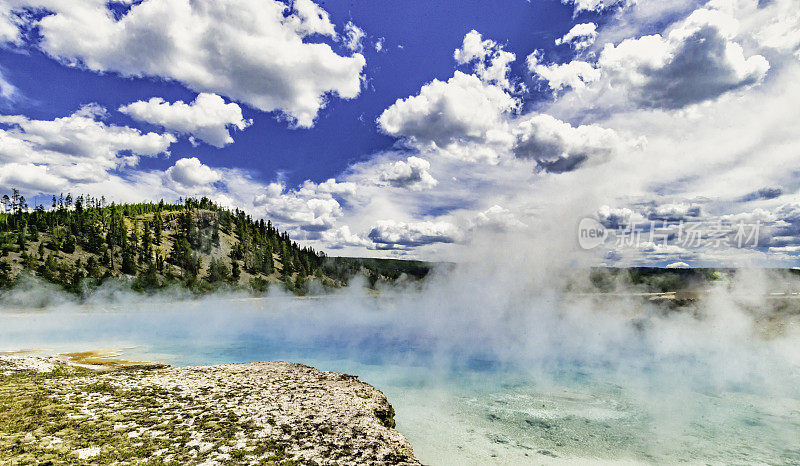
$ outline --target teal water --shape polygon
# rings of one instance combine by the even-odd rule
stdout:
[[[698,346],[674,338],[675,321],[650,334],[642,334],[637,326],[603,327],[553,321],[553,314],[498,325],[479,318],[435,315],[436,308],[412,309],[415,303],[386,301],[371,298],[314,300],[281,298],[254,300],[231,298],[186,302],[157,299],[140,299],[112,304],[65,305],[34,310],[5,307],[0,314],[0,350],[36,348],[52,352],[97,349],[120,349],[126,357],[156,360],[179,366],[274,360],[301,362],[322,369],[354,374],[383,391],[397,410],[397,428],[410,439],[418,457],[426,464],[800,464],[800,388],[796,360],[786,357],[799,351],[793,338],[773,343],[740,341],[727,334],[706,336],[727,341],[717,344],[692,335]]]

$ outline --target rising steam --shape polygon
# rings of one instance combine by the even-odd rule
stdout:
[[[321,298],[298,299],[274,289],[266,299],[253,299],[247,295],[227,294],[194,299],[177,290],[148,297],[115,288],[101,288],[82,303],[40,283],[27,281],[3,297],[0,336],[4,349],[38,347],[60,350],[136,345],[173,363],[186,364],[272,359],[288,359],[331,365],[325,369],[351,368],[340,361],[385,368],[424,368],[425,385],[464,374],[514,374],[541,386],[559,386],[565,377],[589,376],[587,383],[618,387],[657,425],[679,434],[692,421],[700,398],[734,392],[755,396],[796,399],[800,394],[798,304],[788,298],[778,307],[769,292],[797,286],[790,277],[765,270],[742,271],[730,279],[716,282],[689,307],[676,310],[632,294],[640,290],[620,279],[614,295],[575,292],[592,290],[582,259],[567,239],[560,246],[547,240],[566,236],[547,229],[539,238],[520,236],[475,240],[471,255],[454,267],[434,271],[422,284],[385,286],[378,297],[359,282]],[[405,387],[392,385],[391,378],[375,376],[374,380],[402,400]],[[422,448],[444,448],[441,442]],[[406,421],[413,432],[414,420]]]

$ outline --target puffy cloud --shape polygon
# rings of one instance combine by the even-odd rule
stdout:
[[[598,220],[607,228],[614,229],[618,229],[643,220],[643,217],[639,214],[628,208],[612,208],[606,205],[599,207],[597,214]]]
[[[697,205],[686,202],[670,203],[648,208],[648,221],[642,221],[642,217],[632,209],[625,208],[619,209],[601,208],[597,216],[606,227],[615,229],[625,227],[628,237],[616,236],[616,246],[610,253],[618,260],[626,256],[626,264],[653,264],[653,262],[674,261],[691,259],[705,264],[712,263],[730,266],[740,260],[748,261],[781,260],[786,259],[775,254],[794,252],[800,243],[800,208],[795,204],[783,205],[773,211],[760,208],[750,211],[723,215],[702,213]],[[763,255],[765,251],[757,252],[759,246],[769,246],[770,257]]]
[[[634,148],[642,144],[644,140],[628,141],[618,136],[615,131],[595,125],[573,126],[549,115],[534,113],[518,115],[520,103],[503,85],[482,80],[477,73],[472,75],[458,71],[446,82],[436,80],[422,87],[418,95],[399,100],[385,111],[377,120],[381,128],[387,134],[406,138],[419,149],[428,150],[431,157],[440,155],[463,161],[484,161],[494,164],[513,158],[535,160],[540,167],[550,172],[561,172],[573,170],[589,159],[602,163],[624,148]],[[467,63],[490,56],[498,45],[492,41],[483,39],[479,33],[472,31],[465,38],[461,48],[453,55],[458,62]],[[591,65],[587,65],[592,72],[599,73]],[[397,168],[409,169],[401,165]]]
[[[622,8],[627,6],[636,4],[638,0],[562,0],[562,4],[574,4],[575,12],[576,14],[584,11],[595,12],[601,12],[601,11],[613,8]]]
[[[784,51],[792,51],[799,60],[800,58],[800,12],[796,9],[796,5],[792,5],[791,2],[782,2],[782,5],[790,5],[793,11],[788,11],[783,15],[774,19],[773,23],[763,28],[756,36],[763,45]]]
[[[220,180],[221,176],[219,172],[203,164],[195,157],[190,158],[184,158],[176,161],[174,165],[165,171],[165,175],[168,179],[177,183],[186,188],[203,187]]]
[[[0,4],[0,44],[5,43],[10,43],[15,44],[19,42],[19,35],[18,22],[13,14],[9,5],[5,4]]]
[[[489,40],[484,43],[482,36],[479,32],[473,30],[465,35],[461,48],[454,50],[454,59],[460,64],[465,64],[475,60],[483,60],[490,51],[494,42]]]
[[[288,23],[293,25],[297,32],[305,35],[318,34],[332,37],[336,35],[334,26],[330,21],[328,13],[310,0],[294,0],[292,4],[294,14],[288,16]]]
[[[701,206],[693,205],[686,203],[671,203],[654,206],[648,209],[647,216],[648,220],[665,221],[678,221],[685,220],[689,218],[698,218],[701,214]]]
[[[536,51],[528,56],[526,60],[529,71],[548,83],[548,85],[553,91],[557,92],[567,88],[578,89],[584,88],[589,84],[600,80],[601,76],[601,72],[593,64],[579,60],[575,60],[562,64],[541,64],[542,56],[541,51]]]
[[[771,65],[762,55],[745,56],[743,47],[735,40],[739,26],[736,19],[718,10],[698,9],[685,19],[674,24],[665,35],[657,34],[622,40],[619,44],[607,43],[600,53],[596,65],[580,59],[562,64],[543,64],[541,52],[535,52],[526,59],[531,72],[547,82],[555,92],[569,87],[580,92],[585,89],[606,98],[600,102],[604,108],[625,107],[631,102],[641,108],[680,109],[690,105],[713,100],[726,93],[760,84]]]
[[[379,221],[371,230],[368,236],[380,248],[387,249],[409,247],[414,247],[437,243],[452,243],[463,240],[463,233],[455,226],[447,222],[433,222],[429,221],[405,223],[392,220]]]
[[[484,161],[494,164],[513,158],[535,160],[540,167],[550,172],[561,172],[573,170],[589,159],[598,162],[606,161],[622,149],[640,147],[644,140],[628,141],[618,136],[616,132],[596,125],[582,125],[575,127],[550,115],[534,113],[519,115],[520,101],[502,84],[481,79],[478,67],[475,74],[468,74],[458,71],[446,82],[436,80],[422,87],[418,95],[399,100],[385,111],[377,120],[381,128],[387,134],[406,138],[417,148],[428,152],[428,157],[443,156],[468,162]],[[461,49],[455,50],[454,57],[459,64],[483,60],[500,50],[494,41],[486,40],[475,30],[465,36]],[[594,80],[599,71],[587,63],[592,75],[584,79]],[[529,59],[529,65],[536,66],[539,55],[534,53]]]
[[[170,104],[160,97],[154,97],[147,101],[139,101],[120,107],[119,111],[128,115],[135,119],[164,127],[168,130],[183,134],[189,134],[209,144],[219,148],[234,142],[228,130],[229,125],[242,131],[253,122],[243,118],[241,108],[235,103],[225,103],[222,97],[215,94],[200,93],[191,104],[185,104],[182,100]]]
[[[784,222],[791,224],[800,226],[800,204],[793,203],[791,204],[785,204],[776,209],[774,213],[777,218]]]
[[[758,42],[760,46],[770,48],[783,53],[792,53],[796,58],[800,58],[800,13],[794,0],[740,0],[735,2],[728,0],[711,0],[706,7],[717,9],[740,19],[749,35]]]
[[[776,220],[776,215],[768,210],[759,208],[754,210],[751,212],[745,212],[734,214],[721,215],[720,221],[732,224],[754,224],[758,222],[763,223],[768,223]]]
[[[362,42],[365,36],[365,32],[352,22],[348,22],[345,26],[344,44],[346,48],[353,52],[360,52],[363,50],[363,46]]]
[[[382,169],[379,177],[380,181],[385,182],[392,186],[417,190],[430,189],[437,185],[438,181],[429,173],[430,164],[427,160],[413,156],[409,156],[406,161],[398,161],[389,164]]]
[[[624,40],[619,45],[607,44],[598,58],[598,66],[609,80],[611,85],[619,87],[640,106],[673,109],[713,99],[727,92],[758,84],[765,76],[769,68],[769,62],[761,55],[745,56],[742,46],[733,40],[739,27],[735,19],[716,10],[699,9],[674,27],[665,38],[659,34]]]
[[[339,183],[334,179],[330,179],[319,185],[308,180],[296,189],[287,190],[282,183],[271,183],[265,187],[264,192],[254,198],[253,204],[268,216],[290,224],[304,231],[319,232],[327,230],[333,227],[337,219],[344,214],[340,204],[332,195],[354,194],[356,190],[355,183]]]
[[[519,220],[513,212],[498,205],[494,205],[488,209],[477,214],[473,220],[475,227],[488,228],[498,231],[504,231],[525,228],[527,225]]]
[[[0,166],[29,174],[21,177],[30,180],[26,185],[33,189],[49,190],[59,183],[63,186],[83,182],[95,182],[107,179],[109,171],[136,165],[140,156],[156,156],[168,152],[168,148],[176,139],[170,134],[148,133],[144,134],[138,130],[123,126],[108,125],[102,121],[106,110],[96,105],[86,105],[71,115],[51,120],[33,120],[23,116],[0,116],[0,125],[7,126],[0,130]],[[36,177],[28,175],[32,173],[42,174],[40,187],[36,189]],[[5,177],[9,182],[14,178]]]
[[[372,241],[360,235],[352,233],[349,226],[345,225],[338,228],[328,230],[321,233],[321,239],[330,245],[328,246],[333,249],[340,249],[346,246],[359,247],[370,247],[374,245]]]
[[[335,178],[331,178],[321,183],[315,183],[307,179],[301,186],[298,192],[301,196],[308,197],[325,197],[329,195],[352,195],[356,193],[357,187],[355,183],[351,182],[338,182]]]
[[[216,93],[247,104],[262,111],[281,111],[300,127],[310,127],[329,93],[348,99],[356,97],[360,92],[365,61],[363,55],[339,56],[327,43],[305,41],[311,35],[336,38],[335,30],[326,12],[309,0],[294,0],[291,7],[277,0],[167,0],[130,3],[129,11],[117,20],[105,0],[70,1],[64,0],[11,0],[12,11],[20,11],[24,8],[42,8],[52,13],[41,17],[28,15],[22,27],[36,27],[41,39],[37,45],[47,54],[65,63],[99,72],[115,72],[125,76],[155,76],[178,81],[198,92]]]
[[[622,147],[626,144],[615,131],[594,125],[583,125],[576,127],[546,114],[534,114],[519,119],[515,128],[516,140],[513,151],[517,157],[534,159],[545,170],[558,173],[573,170],[588,160],[599,162],[607,160]]]
[[[678,262],[674,262],[667,265],[666,264],[666,268],[670,269],[681,268],[690,268],[691,266],[685,262],[680,261]]]
[[[441,147],[460,139],[484,139],[490,131],[501,126],[504,115],[515,110],[519,103],[501,88],[485,83],[475,76],[456,71],[453,77],[446,82],[436,80],[423,86],[418,95],[398,100],[380,115],[378,123],[383,132],[393,136],[411,138],[423,142],[433,142]]]
[[[556,45],[568,44],[577,50],[581,50],[589,47],[594,44],[597,37],[597,26],[593,23],[581,23],[574,26],[563,36],[555,41]]]
[[[51,173],[47,166],[30,163],[9,163],[7,164],[0,164],[0,184],[5,190],[16,188],[31,192],[56,192],[63,189],[67,186],[64,178]]]
[[[508,78],[510,64],[516,59],[516,54],[503,50],[502,46],[491,40],[484,40],[479,32],[473,30],[465,35],[461,48],[454,50],[454,58],[461,66],[473,62],[475,74],[484,82],[496,84],[506,89],[510,89],[513,85]]]

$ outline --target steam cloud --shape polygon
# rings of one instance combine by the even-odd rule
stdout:
[[[540,229],[547,238],[564,238],[563,243],[541,247],[546,238],[530,238],[516,232],[474,240],[474,255],[453,268],[435,270],[425,282],[387,286],[378,298],[359,283],[320,298],[297,299],[275,290],[264,300],[236,294],[216,295],[197,300],[177,290],[148,297],[113,288],[102,288],[82,303],[38,282],[25,282],[2,298],[0,336],[4,349],[76,347],[80,349],[141,344],[151,350],[179,356],[166,362],[207,363],[268,357],[274,359],[350,361],[386,367],[424,367],[429,382],[464,373],[515,373],[539,384],[558,384],[564,374],[590,374],[594,383],[613,384],[647,409],[654,423],[673,426],[678,433],[690,421],[697,397],[734,391],[760,396],[796,398],[800,397],[798,312],[777,313],[769,292],[799,289],[797,284],[776,272],[761,270],[742,271],[729,281],[718,282],[687,311],[672,311],[633,294],[642,291],[620,280],[614,294],[600,296],[589,292],[588,273],[566,236],[553,227]],[[497,249],[498,244],[532,244],[509,255]],[[43,308],[22,311],[32,303]]]

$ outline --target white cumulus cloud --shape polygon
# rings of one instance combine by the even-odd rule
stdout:
[[[765,56],[755,54],[747,57],[741,44],[736,41],[739,22],[733,17],[716,9],[698,9],[682,20],[671,26],[667,32],[622,40],[619,44],[607,43],[600,53],[596,64],[578,59],[562,64],[544,64],[540,52],[531,53],[527,60],[530,71],[549,83],[550,88],[556,91],[566,88],[581,90],[586,88],[595,93],[609,97],[602,104],[610,108],[628,106],[630,102],[641,108],[681,109],[690,105],[713,100],[730,92],[760,84],[771,67]]]
[[[515,133],[517,138],[513,150],[517,157],[534,159],[543,168],[552,172],[560,172],[569,171],[588,161],[599,162],[605,161],[626,146],[632,147],[636,144],[624,140],[613,130],[594,125],[581,125],[576,127],[546,114],[534,114],[521,118],[517,123]]]
[[[373,246],[373,242],[364,236],[358,234],[352,233],[349,226],[343,224],[343,226],[325,231],[321,233],[321,239],[330,245],[329,247],[336,249],[340,249],[346,246],[359,247],[369,247]]]
[[[679,24],[665,37],[654,35],[625,40],[616,46],[608,45],[604,48],[597,64],[610,79],[611,83],[627,89],[628,93],[640,105],[646,107],[677,108],[713,99],[727,92],[759,83],[769,70],[769,62],[761,55],[745,56],[742,46],[732,40],[738,29],[737,20],[718,11],[699,9]]]
[[[429,172],[430,166],[430,162],[419,157],[411,156],[404,161],[401,160],[385,165],[381,171],[379,177],[380,181],[385,182],[392,186],[405,188],[413,190],[421,190],[433,188],[438,182]]]
[[[241,108],[235,103],[225,103],[223,98],[215,94],[200,93],[190,105],[180,101],[170,103],[159,97],[154,97],[146,101],[139,101],[120,107],[119,111],[128,115],[138,120],[161,126],[167,130],[183,134],[188,134],[209,144],[219,148],[234,142],[229,131],[229,127],[233,127],[239,130],[243,130],[253,122],[243,119]]]
[[[574,4],[575,12],[576,14],[584,11],[595,12],[601,12],[608,9],[618,7],[624,7],[637,4],[637,0],[562,0],[562,3],[567,4]]]
[[[666,268],[672,269],[675,268],[690,268],[690,265],[685,262],[680,261],[678,262],[674,262],[667,265],[666,264]]]
[[[13,170],[5,175],[6,184],[14,180],[25,181],[30,189],[46,191],[58,185],[64,187],[76,183],[101,181],[108,178],[110,171],[135,166],[141,156],[153,157],[162,154],[168,154],[168,148],[176,140],[171,134],[143,133],[134,128],[106,124],[103,120],[107,110],[94,104],[83,107],[69,116],[46,120],[35,120],[19,115],[0,116],[0,124],[6,126],[0,130],[0,171]],[[13,187],[5,184],[6,188]]]
[[[581,50],[589,47],[594,44],[597,37],[597,26],[593,23],[581,23],[574,26],[563,36],[555,41],[556,45],[568,44],[577,50]]]
[[[413,247],[437,243],[452,243],[463,240],[463,233],[453,224],[446,222],[436,222],[428,221],[407,223],[391,220],[380,221],[371,230],[368,237],[381,248],[390,249],[394,248]]]
[[[527,225],[519,220],[514,213],[509,210],[498,205],[494,205],[488,209],[477,214],[473,220],[475,227],[487,228],[499,231],[504,231],[525,228]]]
[[[502,46],[491,40],[484,40],[479,32],[473,30],[465,35],[461,48],[454,50],[454,58],[456,62],[462,65],[474,63],[474,72],[483,81],[496,84],[503,88],[510,89],[512,85],[508,77],[510,64],[517,58],[515,54],[504,50]]]
[[[528,56],[526,60],[529,71],[534,74],[539,78],[546,81],[551,90],[557,92],[567,88],[576,89],[580,89],[584,88],[588,85],[601,79],[601,71],[592,64],[588,62],[580,60],[573,60],[569,62],[561,64],[557,64],[553,63],[549,64],[542,63],[542,56],[541,51],[536,51]]]
[[[353,195],[356,189],[354,183],[339,183],[334,179],[330,179],[325,182],[319,184],[309,181],[304,182],[301,186],[295,189],[288,189],[281,183],[271,183],[266,186],[263,192],[255,197],[253,203],[258,210],[265,213],[267,217],[273,218],[308,232],[321,232],[333,228],[337,219],[343,215],[343,210],[340,204],[332,195]]]
[[[128,13],[116,19],[104,0],[69,1],[65,0],[10,0],[11,10],[18,12],[26,8],[42,9],[52,13],[42,17],[29,15],[20,27],[37,27],[41,38],[37,45],[46,53],[64,63],[100,72],[115,72],[125,76],[153,76],[178,81],[198,92],[216,93],[263,111],[280,111],[299,127],[310,127],[329,93],[347,99],[356,97],[360,92],[365,61],[363,55],[340,56],[326,43],[305,40],[310,36],[337,38],[335,29],[326,12],[310,0],[295,0],[290,7],[278,0],[165,0],[131,3]],[[8,21],[0,21],[0,38],[8,39]]]
[[[203,187],[220,180],[221,176],[219,172],[203,164],[195,157],[178,159],[175,164],[166,170],[165,174],[167,178],[187,188]]]
[[[486,83],[475,76],[456,71],[453,77],[446,82],[435,80],[423,86],[418,95],[398,100],[381,114],[378,120],[379,127],[390,136],[407,137],[424,142],[434,142],[441,147],[459,139],[484,139],[488,132],[500,126],[504,114],[515,110],[519,103],[501,88]]]

